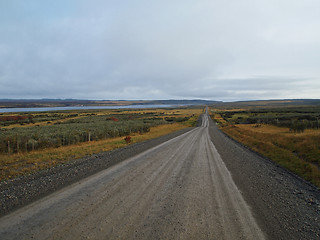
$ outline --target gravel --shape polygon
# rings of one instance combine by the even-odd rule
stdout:
[[[211,121],[210,131],[211,139],[232,175],[233,179],[243,195],[246,201],[251,207],[260,227],[267,235],[269,239],[320,239],[320,190],[316,187],[268,159],[263,157],[240,144],[223,133],[217,128],[216,124]]]
[[[3,216],[15,210],[41,198],[62,188],[116,164],[130,157],[134,156],[184,133],[191,130],[193,128],[187,128],[158,138],[139,143],[134,144],[118,149],[89,156],[71,161],[65,164],[60,165],[44,170],[10,180],[4,181],[0,183],[0,216]]]

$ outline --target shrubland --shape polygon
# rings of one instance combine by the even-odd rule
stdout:
[[[241,109],[211,109],[210,113],[212,117],[218,124],[221,130],[236,140],[249,147],[253,150],[265,156],[307,180],[320,187],[320,131],[319,127],[320,109],[318,106],[294,107],[295,106],[276,108],[278,107],[262,108],[249,108],[245,109],[243,105]]]
[[[195,109],[181,108],[179,109],[154,109],[132,110],[89,110],[75,111],[16,114],[0,114],[0,169],[1,171],[0,180],[11,178],[66,162],[76,158],[80,158],[85,156],[103,151],[107,151],[133,143],[157,137],[188,127],[194,126],[203,109]]]
[[[96,141],[105,139],[130,135],[133,133],[145,133],[149,131],[151,127],[165,124],[178,122],[183,123],[189,120],[193,114],[188,114],[186,110],[174,110],[170,111],[166,110],[122,111],[117,110],[111,111],[96,111],[80,113],[75,112],[55,113],[48,113],[21,115],[7,115],[0,116],[0,123],[3,127],[0,130],[0,153],[7,153],[7,154],[27,152],[52,147],[54,148],[64,146],[77,144],[83,142]]]

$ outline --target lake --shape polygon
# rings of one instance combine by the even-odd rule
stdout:
[[[0,113],[13,112],[42,112],[53,111],[74,110],[79,110],[100,109],[139,109],[144,108],[142,109],[151,108],[170,108],[174,107],[187,106],[185,105],[128,105],[126,106],[80,106],[60,107],[51,107],[31,108],[0,108]]]

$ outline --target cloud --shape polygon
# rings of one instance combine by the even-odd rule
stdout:
[[[143,0],[139,1],[62,1],[46,2],[14,0],[0,3],[0,98],[48,98],[125,99],[199,98],[228,100],[287,98],[320,98],[320,88],[319,84],[320,72],[318,65],[320,58],[320,19],[316,10],[320,5],[319,1],[309,0],[299,2],[266,0],[257,2],[252,0],[243,2],[234,0],[228,1],[211,0],[193,1],[189,0],[163,1],[156,2]]]

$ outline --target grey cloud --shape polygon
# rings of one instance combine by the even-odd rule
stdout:
[[[149,99],[172,98],[202,98],[222,100],[259,99],[269,98],[320,98],[320,88],[319,84],[320,72],[318,65],[320,58],[320,34],[317,30],[320,25],[320,19],[315,10],[320,3],[310,0],[294,4],[290,1],[267,0],[263,1],[208,1],[144,1],[58,1],[39,4],[34,0],[28,6],[17,0],[7,4],[1,3],[0,14],[0,98],[39,98],[46,97],[104,99]]]

